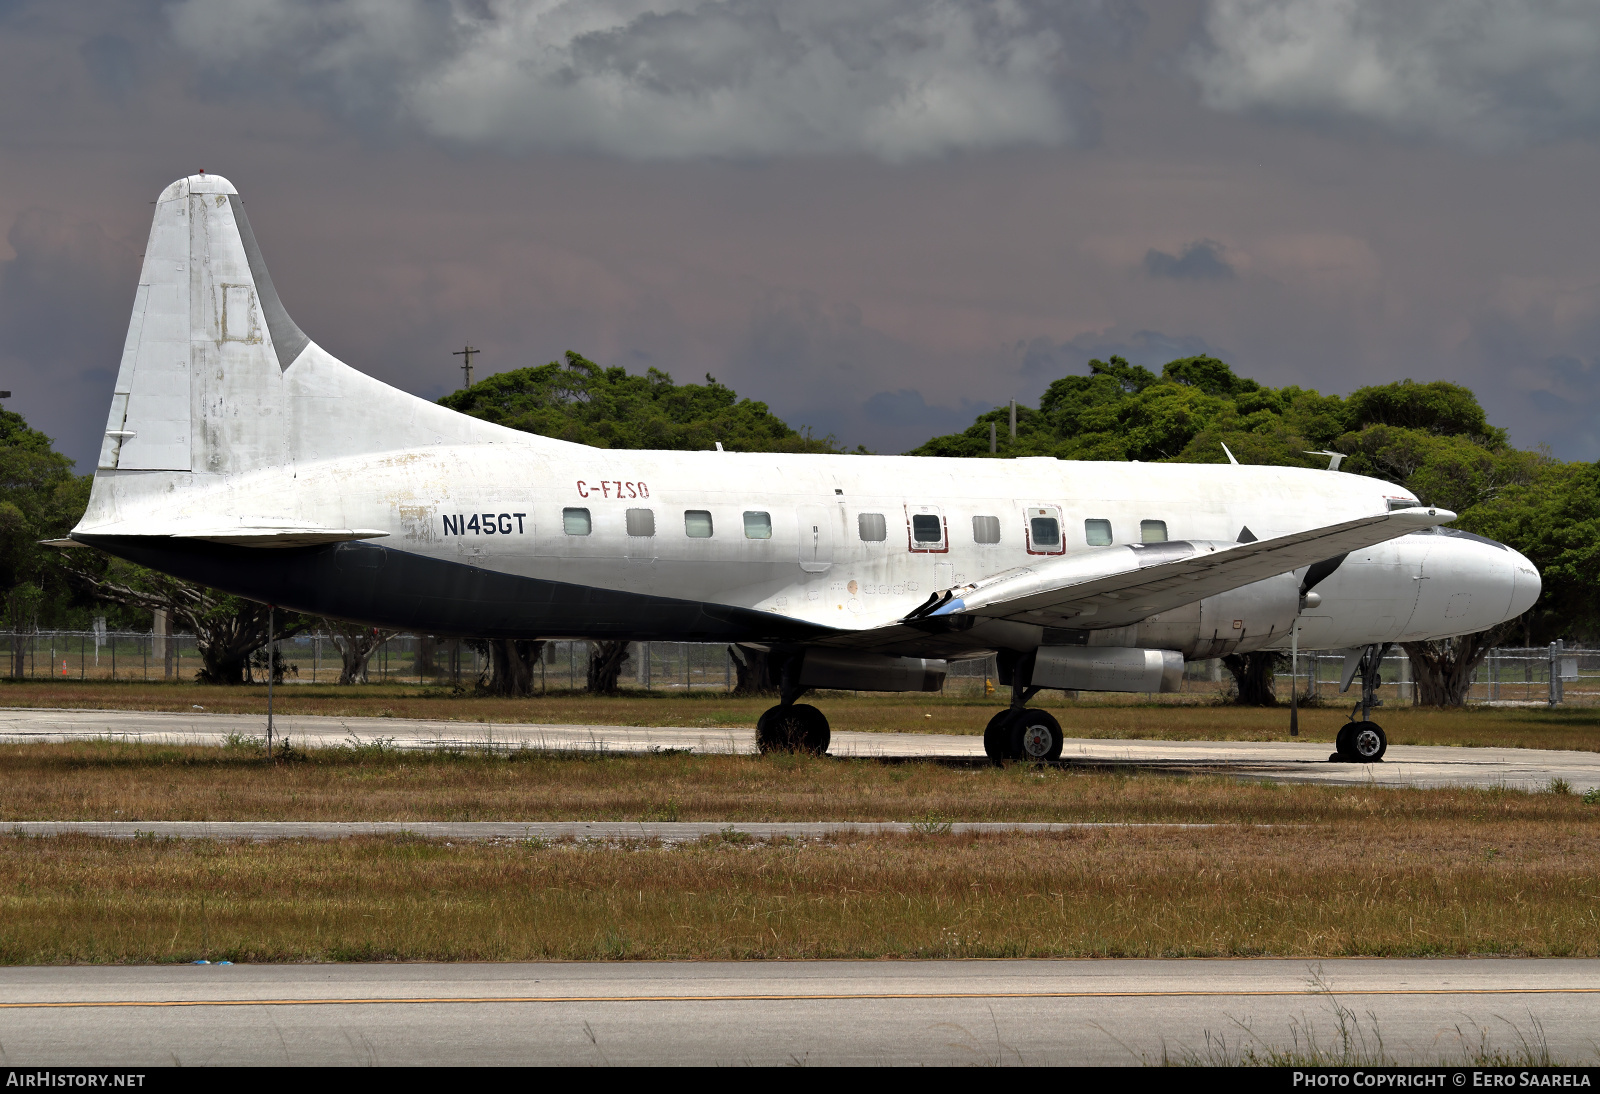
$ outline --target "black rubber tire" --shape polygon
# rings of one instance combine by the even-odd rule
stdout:
[[[993,762],[998,764],[1011,757],[1009,752],[1010,722],[1014,712],[1008,708],[996,713],[989,722],[984,732],[984,748],[986,756]]]
[[[1352,721],[1344,724],[1339,730],[1336,736],[1335,747],[1336,751],[1330,759],[1335,759],[1340,762],[1355,762],[1352,741],[1353,732],[1358,724]]]
[[[1008,747],[1012,758],[1028,762],[1051,762],[1059,760],[1064,746],[1064,736],[1058,721],[1046,711],[1029,709],[1022,712],[1011,720]]]
[[[825,754],[831,742],[831,731],[827,720],[820,710],[808,704],[794,704],[787,707],[781,705],[770,708],[758,719],[757,742],[759,751],[763,754],[774,752],[802,752],[817,755]]]
[[[1354,731],[1351,736],[1351,753],[1353,762],[1364,763],[1381,762],[1387,748],[1387,739],[1384,730],[1375,722],[1368,721],[1361,723],[1353,723]]]

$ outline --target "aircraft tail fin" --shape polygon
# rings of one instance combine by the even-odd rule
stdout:
[[[158,199],[97,469],[112,471],[221,471],[281,462],[282,375],[310,342],[285,311],[271,282],[235,187],[219,176],[196,175],[172,183]]]
[[[344,364],[312,341],[288,314],[278,296],[237,191],[225,177],[201,174],[177,180],[163,191],[157,203],[89,504],[79,530],[138,522],[186,490],[227,477],[324,459],[374,454],[444,444],[503,442],[535,447],[562,444],[477,420],[391,387]]]
[[[294,462],[438,444],[506,440],[511,432],[461,415],[368,377],[328,354],[302,331],[281,303],[236,189],[220,175],[193,175],[170,184],[158,200],[98,465],[100,472],[145,471],[227,473],[259,470]],[[525,434],[516,434],[522,443],[539,443]]]

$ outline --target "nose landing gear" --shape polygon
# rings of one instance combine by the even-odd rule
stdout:
[[[1370,720],[1370,710],[1376,701],[1375,692],[1382,682],[1379,670],[1383,658],[1392,647],[1392,643],[1367,646],[1357,666],[1362,682],[1361,697],[1352,712],[1351,720],[1340,729],[1336,738],[1336,750],[1328,759],[1333,762],[1372,763],[1381,761],[1387,749],[1387,737],[1381,726]],[[1358,722],[1355,717],[1358,712],[1361,716]]]

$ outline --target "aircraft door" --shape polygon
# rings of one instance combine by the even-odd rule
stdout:
[[[1031,555],[1057,555],[1065,553],[1065,543],[1059,506],[1028,507],[1024,514],[1024,536],[1027,552]]]
[[[834,514],[828,507],[815,505],[797,506],[798,532],[798,555],[800,567],[806,573],[822,573],[830,570],[833,560],[833,530]]]

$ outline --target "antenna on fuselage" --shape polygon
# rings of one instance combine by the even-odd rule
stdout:
[[[1338,471],[1345,454],[1326,450],[1303,450],[1305,454],[1320,455],[1329,457],[1330,461],[1327,469],[1331,471]]]
[[[1235,458],[1233,454],[1226,444],[1219,442],[1231,465],[1238,465],[1239,461]]]

